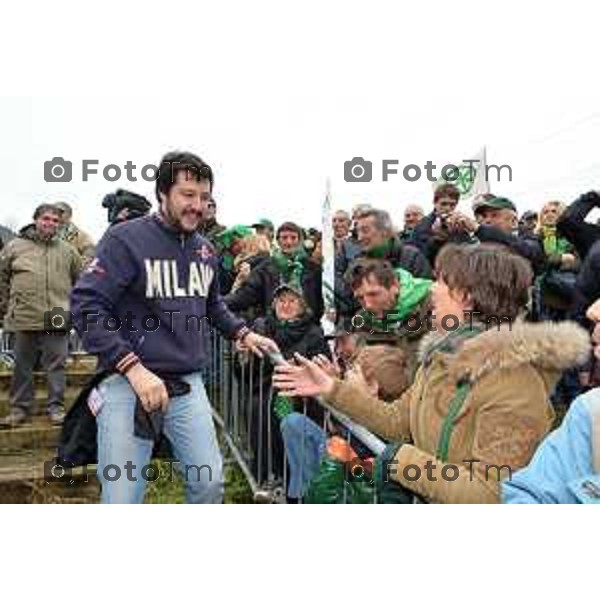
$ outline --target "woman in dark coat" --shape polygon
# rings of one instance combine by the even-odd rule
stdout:
[[[273,403],[268,401],[271,396],[271,377],[273,366],[266,360],[261,372],[258,361],[255,361],[243,376],[238,365],[238,375],[243,386],[250,390],[250,400],[247,404],[250,414],[250,445],[256,451],[254,471],[260,481],[268,475],[282,476],[284,460],[283,443],[279,427],[279,410],[303,410],[303,402],[300,398],[288,401],[278,396],[274,397]],[[275,341],[285,359],[291,359],[296,352],[312,357],[323,354],[331,358],[331,354],[322,329],[314,320],[301,291],[292,285],[284,284],[275,289],[272,308],[267,316],[254,322],[253,330],[267,336]],[[308,416],[321,423],[323,422],[323,411],[316,402],[308,403]],[[249,384],[250,371],[252,371],[252,385]],[[263,393],[259,393],[262,385]],[[269,446],[271,457],[269,461]],[[269,467],[272,473],[268,473]]]

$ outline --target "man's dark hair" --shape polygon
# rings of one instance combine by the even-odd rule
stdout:
[[[533,271],[528,261],[505,247],[496,244],[466,245],[446,244],[436,258],[436,275],[452,290],[469,295],[475,311],[479,312],[477,320],[485,320],[490,317],[515,319],[528,304],[530,288],[533,280]]]
[[[458,201],[460,198],[460,192],[456,186],[450,183],[445,183],[436,188],[434,193],[433,202],[436,203],[440,198],[448,197],[454,200]]]
[[[37,220],[41,215],[47,212],[50,212],[60,217],[62,213],[56,205],[48,203],[43,203],[38,205],[35,210],[33,216],[33,220]]]
[[[211,192],[214,182],[212,169],[200,158],[192,153],[175,151],[168,153],[163,157],[159,166],[158,176],[156,182],[156,195],[159,202],[161,193],[168,195],[170,190],[176,182],[178,173],[182,172],[186,172],[186,178],[194,179],[197,181],[209,180]]]
[[[276,235],[277,240],[279,237],[281,232],[285,231],[289,231],[294,232],[298,234],[300,240],[304,239],[304,232],[296,223],[292,222],[284,222],[278,227]]]
[[[393,284],[399,282],[394,269],[389,261],[383,261],[379,259],[357,259],[351,264],[346,278],[348,283],[353,291],[362,285],[363,281],[372,277],[378,283],[387,289],[391,288]]]

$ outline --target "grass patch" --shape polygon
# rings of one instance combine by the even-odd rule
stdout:
[[[179,473],[164,460],[156,459],[151,462],[164,474],[154,482],[148,482],[145,503],[154,504],[181,504],[185,502],[184,482]],[[225,504],[253,503],[253,497],[250,489],[242,472],[234,461],[225,465],[224,470],[225,489],[224,500]],[[195,476],[191,472],[190,477]]]

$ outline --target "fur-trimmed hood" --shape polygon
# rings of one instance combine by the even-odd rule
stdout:
[[[454,352],[446,355],[448,374],[458,379],[467,378],[474,381],[495,368],[510,369],[525,364],[531,364],[543,370],[562,371],[585,363],[591,353],[591,343],[589,333],[576,323],[568,321],[557,323],[552,322],[532,323],[517,321],[510,326],[494,327],[464,341]],[[422,340],[420,347],[420,357],[421,361],[447,335],[436,331],[429,334]]]

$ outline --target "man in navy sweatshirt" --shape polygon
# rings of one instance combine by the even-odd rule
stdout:
[[[227,309],[220,295],[217,279],[217,261],[212,245],[197,233],[203,210],[211,197],[214,176],[209,166],[192,153],[174,152],[163,157],[158,172],[156,191],[160,206],[158,213],[111,227],[98,245],[96,256],[72,291],[71,302],[74,323],[88,352],[97,355],[100,368],[110,373],[98,387],[98,476],[102,485],[102,501],[112,503],[139,503],[143,501],[146,482],[157,476],[149,467],[154,441],[140,436],[133,424],[140,414],[159,415],[163,431],[170,442],[185,484],[187,502],[217,503],[222,501],[223,486],[222,461],[201,373],[206,361],[207,324],[214,327],[226,337],[237,341],[238,347],[261,355],[262,351],[277,351],[275,342],[251,331]]]

